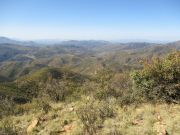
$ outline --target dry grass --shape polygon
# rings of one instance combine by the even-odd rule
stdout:
[[[116,115],[114,117],[106,119],[103,124],[103,128],[99,130],[97,134],[104,135],[113,135],[111,134],[118,135],[155,135],[159,134],[165,130],[168,134],[173,135],[180,135],[180,105],[176,105],[172,104],[171,105],[165,104],[158,104],[154,105],[150,104],[142,104],[137,107],[133,105],[121,108],[117,104],[113,104],[115,111]],[[52,108],[48,113],[45,113],[41,110],[36,110],[36,112],[29,112],[19,116],[12,116],[7,119],[12,119],[14,125],[18,129],[25,132],[27,128],[35,117],[39,120],[39,121],[36,127],[32,130],[32,135],[57,135],[61,134],[74,135],[79,135],[83,133],[83,125],[78,118],[76,113],[76,109],[83,103],[81,102],[75,102],[67,104],[63,103],[52,103],[50,104]],[[2,121],[6,119],[5,117],[0,123],[0,128],[3,125]]]

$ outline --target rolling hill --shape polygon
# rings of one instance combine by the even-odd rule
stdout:
[[[28,73],[31,73],[40,69],[44,67],[52,67],[56,68],[60,67],[63,68],[67,68],[76,72],[80,72],[87,75],[90,74],[95,74],[96,70],[100,70],[104,68],[109,68],[115,71],[121,71],[125,69],[139,68],[139,59],[150,58],[154,56],[162,56],[175,49],[179,49],[180,45],[179,41],[171,43],[164,44],[146,43],[116,43],[104,41],[96,41],[92,40],[88,41],[79,41],[73,40],[69,41],[65,41],[58,44],[48,46],[46,45],[43,46],[25,45],[18,44],[18,41],[11,40],[7,38],[1,38],[0,47],[0,75],[8,79],[12,80],[24,75]]]

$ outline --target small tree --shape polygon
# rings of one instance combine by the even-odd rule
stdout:
[[[45,86],[44,90],[47,95],[49,95],[52,100],[57,101],[61,101],[65,100],[65,96],[67,93],[67,89],[65,83],[58,80],[53,79],[52,81],[48,82],[47,83]]]
[[[137,87],[138,88],[142,90],[142,94],[145,95],[146,98],[150,100],[163,100],[167,102],[179,102],[180,100],[180,51],[178,51],[170,54],[166,57],[162,59],[158,58],[155,58],[150,61],[146,61],[145,60],[143,69],[141,71],[137,71],[132,74],[132,79],[133,77],[134,82]]]

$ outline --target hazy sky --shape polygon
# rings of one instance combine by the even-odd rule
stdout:
[[[0,0],[0,36],[7,36],[12,38],[27,39],[92,39],[111,40],[132,39],[165,40],[180,40],[180,0]]]

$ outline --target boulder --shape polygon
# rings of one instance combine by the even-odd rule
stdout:
[[[27,134],[31,133],[33,130],[37,125],[39,121],[36,117],[34,120],[33,119],[30,125],[29,125],[26,131],[27,131]]]

